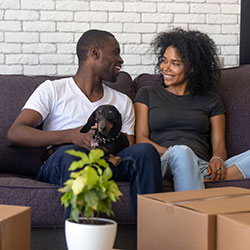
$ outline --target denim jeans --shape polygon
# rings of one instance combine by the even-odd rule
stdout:
[[[163,178],[169,180],[173,180],[175,191],[194,190],[199,189],[204,189],[204,176],[206,179],[207,171],[208,162],[201,159],[196,156],[192,149],[187,146],[183,145],[176,145],[171,147],[165,152],[161,158],[162,172]],[[225,161],[224,162],[225,167],[229,167],[235,164],[238,168],[242,174],[244,178],[250,178],[250,150],[230,158]]]
[[[122,157],[122,163],[116,167],[110,164],[113,174],[113,179],[116,181],[130,181],[130,193],[135,214],[137,210],[137,194],[157,193],[162,191],[162,178],[160,158],[155,148],[150,143],[144,143],[140,144],[136,144],[125,149],[116,155]],[[70,145],[65,145],[59,148],[56,152],[52,154],[42,166],[39,172],[37,179],[40,181],[46,182],[63,186],[65,181],[69,178],[70,173],[68,169],[72,161],[79,160],[79,158],[65,153],[66,150],[72,149],[79,150],[83,152],[88,152],[87,150],[78,146],[72,144]]]

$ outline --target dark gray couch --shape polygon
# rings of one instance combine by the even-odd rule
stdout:
[[[36,181],[35,178],[42,163],[39,156],[44,152],[44,148],[32,149],[28,149],[8,148],[5,141],[5,137],[7,130],[18,114],[28,97],[39,84],[47,79],[54,79],[59,77],[40,76],[6,75],[0,75],[0,112],[1,116],[0,123],[0,204],[4,204],[23,205],[31,207],[32,226],[64,226],[65,212],[60,203],[60,194],[57,190],[58,186]],[[221,79],[219,88],[219,92],[222,97],[226,109],[227,123],[226,137],[229,156],[237,154],[250,148],[250,65],[221,70]],[[133,100],[138,89],[142,86],[155,84],[156,85],[160,84],[160,79],[158,75],[141,74],[133,82],[128,73],[121,72],[116,83],[105,83],[108,85],[128,95]],[[129,192],[129,183],[121,182],[119,184],[120,189],[123,194],[121,200],[113,205],[115,215],[114,219],[120,223],[135,223],[135,217],[132,208]],[[236,186],[250,188],[250,179],[238,181],[226,181],[205,183],[207,188],[222,186]],[[173,190],[171,183],[166,183],[164,188],[167,192]]]

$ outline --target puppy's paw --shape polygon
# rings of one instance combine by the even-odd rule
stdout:
[[[113,165],[117,167],[122,161],[121,157],[115,156],[110,154],[109,157],[108,161],[113,164]]]

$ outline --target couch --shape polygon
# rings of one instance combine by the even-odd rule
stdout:
[[[31,207],[31,221],[33,227],[54,227],[63,226],[66,214],[64,209],[61,205],[60,200],[61,195],[58,191],[58,186],[42,182],[36,181],[36,176],[42,163],[39,156],[45,151],[45,148],[27,149],[13,148],[9,148],[6,144],[5,138],[7,130],[18,114],[27,99],[37,86],[47,79],[56,79],[60,77],[52,76],[0,75],[0,166],[0,204],[22,205]],[[226,125],[226,144],[229,156],[233,156],[250,148],[250,117],[249,113],[250,109],[250,65],[240,66],[240,67],[221,69],[221,76],[218,90],[225,105],[227,122]],[[133,100],[138,89],[143,86],[148,85],[153,85],[157,86],[161,83],[159,75],[149,74],[141,74],[133,80],[127,72],[121,72],[116,83],[105,82],[105,84],[126,94]],[[123,195],[118,202],[113,204],[115,215],[114,219],[119,223],[135,223],[136,219],[132,209],[129,188],[129,183],[123,182],[117,183]],[[229,181],[223,181],[205,182],[206,188],[226,186],[234,186],[250,188],[250,178],[245,180]],[[172,183],[166,182],[164,186],[164,191],[173,191]]]

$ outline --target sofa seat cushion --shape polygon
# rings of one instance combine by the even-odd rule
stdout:
[[[60,200],[61,194],[58,190],[59,186],[37,181],[32,179],[27,178],[13,177],[0,177],[0,204],[27,206],[31,207],[31,220],[32,226],[63,226],[66,215],[64,208],[61,204]],[[129,183],[119,182],[118,185],[123,195],[119,201],[113,204],[113,209],[115,213],[115,217],[113,219],[120,223],[135,223],[136,219],[132,209],[132,205],[130,197],[130,188]]]
[[[60,194],[57,190],[58,186],[49,184],[26,178],[12,177],[0,177],[0,187],[1,191],[0,196],[0,204],[16,205],[27,206],[31,207],[31,220],[32,226],[59,226],[63,225],[66,215],[64,209],[61,205],[60,200]]]

